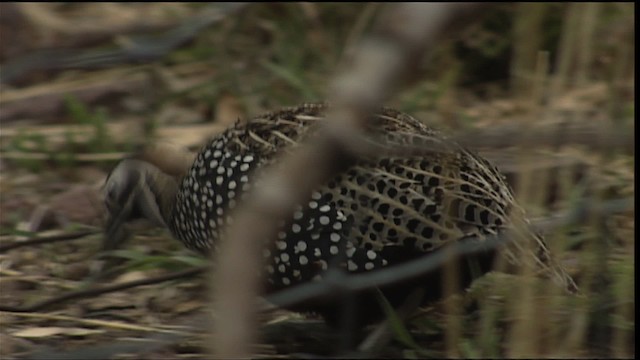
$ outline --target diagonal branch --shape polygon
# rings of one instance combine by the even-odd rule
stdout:
[[[250,345],[254,342],[256,329],[254,299],[258,293],[261,264],[259,246],[265,239],[275,239],[278,221],[291,214],[295,205],[304,201],[313,189],[338,171],[352,163],[356,159],[349,150],[349,139],[345,134],[362,132],[367,128],[369,114],[410,78],[425,51],[434,45],[436,39],[453,26],[462,16],[472,14],[478,5],[443,3],[403,3],[394,6],[379,27],[375,37],[364,43],[354,52],[354,56],[335,80],[331,89],[330,103],[334,105],[328,112],[325,127],[297,152],[284,156],[280,169],[268,169],[264,181],[267,185],[259,192],[252,192],[220,245],[216,263],[218,267],[213,280],[214,308],[217,318],[213,328],[214,333],[212,344],[215,355],[224,358],[249,358]]]

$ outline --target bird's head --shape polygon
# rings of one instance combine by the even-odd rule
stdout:
[[[120,161],[107,177],[104,187],[104,199],[108,214],[105,230],[105,239],[103,245],[103,250],[112,250],[116,248],[127,239],[128,235],[124,225],[131,220],[146,219],[158,226],[166,227],[170,218],[172,207],[177,189],[177,180],[172,176],[165,173],[157,167],[150,163],[139,159],[128,158]]]

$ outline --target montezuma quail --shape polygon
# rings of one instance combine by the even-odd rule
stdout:
[[[374,135],[387,146],[414,143],[416,139],[447,144],[455,149],[451,152],[435,153],[431,156],[384,157],[360,161],[312,193],[308,202],[297,208],[292,218],[282,224],[274,246],[264,248],[269,292],[319,278],[343,248],[346,256],[340,265],[350,272],[373,271],[430,253],[452,242],[499,233],[512,226],[512,219],[524,219],[523,211],[515,204],[512,192],[497,169],[484,159],[454,144],[439,133],[410,116],[384,107],[376,114]],[[165,166],[133,158],[122,160],[109,176],[106,185],[106,201],[111,217],[107,225],[107,240],[112,248],[120,237],[120,225],[129,218],[145,217],[166,228],[189,248],[205,254],[215,247],[221,228],[231,221],[230,215],[248,189],[253,186],[259,169],[277,159],[276,154],[296,148],[301,140],[311,134],[323,118],[326,104],[307,104],[255,117],[245,124],[239,123],[213,138],[192,160],[176,166]],[[572,291],[576,289],[573,280],[551,257],[542,239],[530,233],[527,240],[513,241],[500,252],[516,265],[527,259],[535,263],[539,270]],[[472,280],[472,268],[483,273],[490,271],[496,252],[489,251],[459,262],[462,285],[467,286]],[[426,286],[426,301],[441,297],[441,272],[436,272],[412,282]],[[321,313],[329,320],[336,321],[335,304],[308,303],[294,309]],[[381,289],[393,305],[397,305],[407,296],[409,287],[401,284]],[[358,308],[369,310],[377,305],[375,297],[369,294],[359,299],[368,303]],[[372,316],[370,312],[358,316]]]

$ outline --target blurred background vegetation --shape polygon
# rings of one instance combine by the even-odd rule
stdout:
[[[120,157],[152,141],[166,141],[193,149],[234,121],[287,105],[324,100],[331,78],[355,44],[365,36],[389,5],[380,3],[269,3],[248,5],[224,14],[224,5],[201,3],[1,3],[0,14],[0,245],[36,236],[55,236],[86,228],[100,228],[103,214],[99,190],[108,171]],[[521,124],[524,133],[529,126],[551,126],[562,121],[605,124],[631,131],[634,127],[635,24],[634,3],[495,3],[460,32],[452,32],[424,59],[412,85],[386,103],[451,133],[479,128],[488,129],[509,123]],[[631,357],[635,356],[634,264],[634,211],[627,211],[557,231],[549,237],[588,296],[570,299],[539,283],[526,292],[519,279],[496,275],[478,283],[468,297],[478,300],[475,310],[453,313],[437,305],[422,312],[405,327],[398,325],[396,342],[384,354],[409,357],[461,356],[466,357]],[[584,147],[567,146],[496,150],[489,146],[477,149],[506,172],[522,202],[535,218],[580,206],[582,198],[610,199],[634,196],[634,155],[618,152],[598,153]],[[98,247],[99,233],[74,241],[0,252],[0,302],[21,306],[69,290],[90,285],[91,259]],[[182,280],[173,289],[158,285],[56,307],[57,312],[75,318],[114,317],[110,310],[117,309],[120,319],[155,327],[199,308],[203,303],[198,284]],[[132,335],[131,331],[39,317],[28,318],[4,312],[0,313],[0,355],[17,354],[35,344],[51,344],[60,337],[73,347]],[[127,261],[117,282],[146,277],[200,262],[160,232],[149,230],[117,254]],[[285,343],[280,333],[280,342],[273,340],[267,354],[310,351],[309,338]],[[46,327],[85,329],[81,336],[62,330],[53,334],[34,330]],[[546,164],[532,170],[520,169],[522,164]],[[172,348],[173,354],[191,350]]]

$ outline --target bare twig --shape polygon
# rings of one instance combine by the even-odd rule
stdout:
[[[62,241],[73,240],[81,238],[90,235],[98,233],[98,231],[82,231],[78,232],[56,235],[54,236],[38,237],[21,241],[17,241],[2,245],[0,245],[0,253],[4,252],[21,247],[28,246],[38,245]]]
[[[347,68],[336,79],[331,94],[330,103],[334,106],[329,110],[324,128],[299,151],[285,155],[279,173],[272,169],[266,173],[264,181],[266,185],[261,191],[252,193],[234,221],[220,246],[213,289],[215,300],[214,305],[218,318],[214,325],[213,350],[217,356],[225,358],[241,358],[249,356],[249,345],[254,342],[255,332],[254,299],[258,291],[261,260],[258,249],[261,242],[275,237],[277,222],[291,213],[295,205],[307,198],[312,189],[355,160],[348,148],[349,141],[343,135],[348,132],[358,132],[366,129],[370,113],[382,103],[396,89],[408,80],[425,50],[433,45],[439,35],[464,13],[468,13],[473,6],[462,4],[412,3],[397,5],[380,27],[378,36],[357,49]]]
[[[0,118],[4,125],[10,124],[16,120],[34,117],[34,118],[53,117],[64,109],[66,99],[70,96],[86,104],[93,103],[111,96],[120,96],[140,92],[152,87],[150,76],[145,73],[134,73],[130,67],[126,69],[110,69],[78,79],[66,79],[20,89],[3,89],[0,98],[1,113]]]
[[[627,153],[635,153],[635,138],[633,128],[614,128],[607,124],[563,121],[552,124],[547,124],[532,126],[527,129],[528,133],[526,137],[522,137],[522,128],[520,124],[511,123],[492,127],[488,129],[475,129],[469,132],[460,134],[452,139],[470,148],[478,147],[499,148],[505,148],[513,146],[538,148],[543,146],[554,147],[565,145],[575,145],[584,146],[593,150],[619,149]]]
[[[143,37],[131,39],[130,43],[118,49],[110,50],[68,51],[61,50],[55,51],[39,51],[17,59],[5,65],[0,76],[0,83],[10,83],[35,70],[87,69],[105,67],[128,62],[148,62],[161,57],[190,40],[203,29],[226,18],[228,14],[234,13],[246,5],[241,3],[227,4],[223,7],[218,4],[208,7],[183,23],[167,32],[160,40]]]
[[[8,306],[0,305],[0,311],[15,312],[33,312],[42,310],[53,305],[73,299],[84,298],[121,290],[129,288],[159,283],[177,279],[190,277],[201,273],[210,268],[207,265],[200,267],[196,267],[181,271],[154,277],[107,286],[69,292],[60,296],[47,299],[27,306],[19,307]]]

